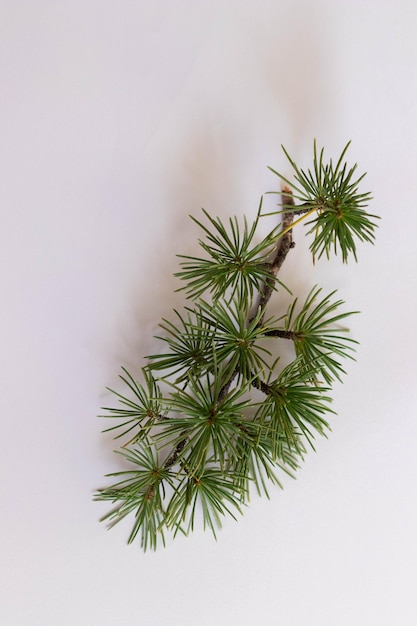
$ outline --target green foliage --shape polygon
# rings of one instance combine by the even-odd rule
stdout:
[[[205,373],[213,368],[213,339],[210,325],[203,319],[202,310],[197,309],[187,309],[183,315],[175,310],[176,320],[172,321],[164,319],[160,326],[165,332],[165,336],[156,337],[166,343],[169,351],[148,356],[149,362],[149,369],[153,371],[160,371],[169,370],[171,375],[182,374],[177,378],[177,382],[186,381],[191,376]]]
[[[190,533],[200,521],[216,535],[224,516],[238,517],[253,491],[269,496],[268,485],[282,486],[280,475],[293,475],[317,435],[325,435],[329,428],[331,385],[345,373],[342,363],[345,358],[352,359],[356,342],[349,337],[344,322],[353,313],[342,311],[343,303],[333,292],[324,296],[320,287],[314,287],[301,305],[296,297],[281,320],[265,316],[269,297],[285,288],[276,275],[292,245],[292,228],[303,219],[310,227],[312,256],[340,252],[345,263],[351,253],[356,260],[356,241],[373,241],[375,224],[364,209],[371,196],[357,191],[363,177],[352,179],[356,166],[349,170],[343,161],[348,145],[335,165],[326,163],[314,144],[313,170],[302,171],[286,153],[294,170],[293,193],[285,189],[281,206],[284,226],[277,224],[262,240],[257,234],[262,202],[252,225],[232,217],[226,224],[204,212],[208,225],[193,218],[205,236],[198,241],[204,256],[181,256],[181,271],[177,272],[189,301],[187,306],[161,322],[161,352],[149,355],[140,383],[124,369],[121,378],[125,392],[113,391],[120,404],[114,408],[105,407],[106,418],[115,422],[107,429],[124,442],[118,453],[129,468],[109,475],[117,482],[98,491],[95,499],[109,501],[116,507],[103,517],[112,526],[131,514],[134,518],[129,543],[140,535],[142,549],[155,549],[167,534]],[[277,343],[291,341],[294,358],[290,364],[281,368]]]
[[[301,371],[309,371],[309,364],[315,364],[315,371],[322,376],[327,384],[331,384],[335,378],[341,380],[341,374],[346,374],[338,359],[343,358],[353,358],[351,353],[354,349],[353,345],[356,341],[347,336],[348,331],[346,327],[340,326],[340,322],[356,312],[347,312],[334,315],[335,310],[345,302],[339,300],[333,303],[331,299],[335,292],[330,294],[317,303],[316,302],[322,289],[315,287],[308,296],[298,315],[294,313],[297,300],[289,307],[285,322],[285,329],[294,333],[293,341],[296,355],[300,357]]]
[[[215,299],[220,297],[224,298],[228,293],[230,297],[236,296],[246,302],[252,299],[255,292],[259,290],[264,282],[268,277],[268,268],[269,256],[273,246],[279,236],[279,228],[274,229],[258,244],[254,243],[254,238],[260,215],[262,204],[261,200],[257,216],[249,230],[245,216],[242,230],[236,217],[229,219],[229,230],[219,218],[213,218],[204,209],[203,212],[209,222],[209,227],[191,216],[194,222],[202,229],[206,236],[206,240],[199,240],[199,244],[206,254],[204,258],[181,255],[178,257],[186,260],[181,263],[183,270],[174,274],[187,284],[183,287],[190,298],[195,299],[207,292]]]
[[[313,170],[301,170],[283,147],[283,149],[294,171],[294,176],[296,183],[291,183],[287,178],[270,168],[280,179],[292,186],[293,196],[299,203],[296,212],[301,209],[314,215],[313,219],[307,222],[311,227],[308,233],[315,235],[310,247],[313,257],[320,257],[325,253],[328,259],[333,248],[335,255],[340,248],[343,262],[347,262],[351,253],[357,261],[355,240],[373,242],[377,216],[368,214],[365,209],[371,198],[370,192],[359,193],[359,185],[366,174],[355,178],[356,164],[349,169],[344,159],[350,143],[345,146],[335,166],[331,158],[327,164],[323,162],[324,148],[318,153],[316,143],[314,141],[314,153]]]
[[[271,440],[284,437],[289,448],[301,454],[305,446],[300,447],[300,438],[304,437],[313,448],[314,431],[323,436],[329,426],[324,417],[327,413],[334,413],[328,406],[330,399],[325,393],[330,389],[311,380],[311,373],[315,370],[314,363],[304,361],[304,359],[299,357],[283,369],[276,380],[268,384],[269,388],[265,401],[261,404],[257,419],[268,428]]]
[[[174,385],[166,401],[174,416],[166,421],[163,428],[156,437],[157,442],[167,444],[173,449],[181,448],[175,461],[187,468],[187,475],[191,478],[200,478],[208,462],[213,458],[220,468],[224,469],[231,460],[237,459],[240,453],[238,441],[246,438],[244,430],[244,413],[250,402],[242,397],[245,390],[239,387],[230,391],[219,401],[219,379],[208,376],[202,379],[190,379],[189,384],[185,390]]]
[[[156,549],[158,537],[165,543],[163,525],[165,517],[164,503],[166,486],[172,488],[172,480],[169,471],[158,460],[158,454],[154,444],[144,436],[141,441],[136,444],[135,449],[121,449],[119,452],[135,469],[109,474],[120,479],[112,487],[100,490],[97,495],[97,499],[118,503],[116,507],[101,519],[110,521],[110,527],[121,521],[125,516],[134,513],[136,518],[127,543],[132,543],[140,530],[141,532],[141,546],[145,551],[148,547]]]
[[[103,407],[107,414],[102,416],[106,418],[111,417],[121,421],[103,431],[106,432],[118,429],[124,429],[114,437],[117,439],[130,433],[131,438],[130,443],[134,442],[145,437],[147,432],[152,428],[157,420],[161,419],[162,404],[161,403],[162,398],[161,393],[150,371],[146,367],[142,371],[144,380],[145,380],[146,387],[140,384],[129,374],[125,368],[122,368],[125,375],[120,377],[129,390],[130,396],[123,395],[111,389],[109,389],[113,394],[119,398],[121,406],[115,408]]]

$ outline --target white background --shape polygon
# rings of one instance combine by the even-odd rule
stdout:
[[[414,0],[209,0],[13,0],[0,2],[1,356],[1,623],[10,626],[216,626],[268,624],[287,626],[409,626],[417,624],[416,574],[417,472],[416,312],[417,87],[417,5]],[[178,252],[193,253],[196,231],[187,214],[198,215],[201,207],[221,216],[255,214],[261,193],[279,188],[267,165],[290,173],[280,147],[282,142],[301,165],[309,167],[314,136],[335,157],[350,138],[349,159],[368,173],[362,188],[373,192],[371,211],[382,216],[375,246],[359,247],[359,264],[310,263],[302,230],[296,231],[297,246],[285,265],[285,279],[301,297],[317,282],[327,291],[338,287],[350,310],[362,310],[349,324],[361,346],[344,384],[335,386],[333,431],[307,459],[296,481],[285,481],[285,491],[273,490],[271,500],[255,498],[239,522],[227,521],[217,540],[199,530],[188,539],[179,538],[157,553],[142,553],[138,545],[126,546],[130,523],[108,532],[98,520],[108,506],[92,502],[93,491],[104,484],[103,474],[119,469],[111,440],[100,434],[103,424],[96,416],[109,399],[104,387],[116,385],[121,364],[138,373],[160,318],[183,301],[181,294],[172,295]]]

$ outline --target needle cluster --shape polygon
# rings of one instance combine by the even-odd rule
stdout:
[[[192,218],[201,230],[201,256],[182,256],[178,273],[188,304],[161,322],[160,351],[148,357],[139,382],[126,369],[121,376],[126,392],[113,392],[119,401],[117,407],[104,407],[105,416],[113,421],[108,430],[122,443],[118,451],[129,468],[112,474],[115,483],[98,491],[95,499],[108,501],[114,506],[104,517],[111,527],[130,514],[133,520],[129,543],[139,535],[142,549],[155,548],[166,534],[189,533],[199,522],[215,534],[226,514],[237,518],[254,490],[269,497],[268,486],[280,484],[280,473],[294,475],[308,446],[313,446],[315,435],[326,435],[331,414],[330,394],[333,382],[344,376],[343,360],[352,359],[356,342],[350,338],[344,323],[353,312],[346,312],[335,292],[325,295],[316,285],[301,305],[295,297],[283,318],[265,315],[269,298],[287,288],[277,276],[293,244],[293,225],[306,222],[313,257],[340,253],[344,262],[356,254],[357,241],[373,242],[376,218],[365,211],[370,195],[357,190],[363,176],[354,179],[356,165],[350,169],[344,161],[348,143],[336,164],[324,162],[324,152],[314,145],[313,168],[303,172],[284,150],[294,170],[294,183],[276,172],[280,179],[293,188],[285,187],[278,212],[283,219],[260,242],[256,230],[262,215],[262,200],[252,225],[233,216],[225,223],[204,211],[204,221]],[[281,368],[279,360],[282,342],[292,343],[294,358],[290,364]]]

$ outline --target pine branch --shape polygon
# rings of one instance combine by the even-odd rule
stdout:
[[[259,242],[255,231],[262,215],[262,199],[252,226],[231,217],[226,224],[203,211],[207,224],[192,218],[204,235],[199,241],[203,257],[182,255],[178,274],[189,302],[183,312],[174,311],[174,318],[162,320],[160,340],[163,351],[148,356],[148,363],[142,371],[143,384],[136,381],[124,368],[121,378],[127,392],[112,391],[120,405],[105,408],[106,417],[116,421],[109,429],[121,441],[119,452],[132,469],[111,474],[117,483],[97,491],[96,499],[112,502],[116,507],[103,517],[113,526],[130,514],[135,516],[129,543],[140,535],[142,549],[156,549],[159,539],[165,544],[165,533],[191,532],[195,526],[197,509],[202,513],[203,523],[215,536],[225,514],[235,519],[247,502],[252,488],[269,497],[267,484],[280,485],[277,470],[293,476],[306,451],[305,442],[313,448],[315,435],[327,435],[331,385],[345,373],[341,359],[351,358],[356,344],[343,324],[353,312],[342,312],[343,301],[333,299],[335,292],[323,297],[321,288],[315,286],[301,305],[295,297],[284,319],[266,318],[266,308],[272,296],[287,288],[279,279],[279,272],[293,245],[293,228],[300,223],[308,224],[313,258],[340,252],[344,263],[352,255],[356,261],[356,242],[373,242],[377,218],[364,210],[371,194],[358,192],[363,176],[354,179],[356,165],[349,169],[344,161],[347,145],[336,163],[326,162],[314,143],[313,170],[302,170],[283,149],[295,173],[293,182],[274,171],[285,184],[278,212],[282,220]],[[269,349],[272,339],[292,341],[294,360],[279,372],[279,354]]]

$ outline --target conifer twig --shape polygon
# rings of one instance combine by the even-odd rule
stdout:
[[[137,381],[123,368],[122,380],[128,390],[127,395],[114,391],[119,403],[116,408],[104,408],[117,423],[106,430],[119,432],[114,439],[123,438],[118,452],[130,465],[130,469],[113,473],[115,484],[99,490],[95,497],[112,503],[114,507],[103,518],[111,526],[134,513],[133,528],[127,541],[131,543],[140,532],[142,549],[155,549],[166,531],[187,533],[194,529],[197,509],[202,512],[203,525],[210,528],[215,536],[224,515],[234,516],[248,500],[252,484],[258,492],[268,495],[267,482],[280,485],[275,469],[293,475],[304,455],[306,442],[313,446],[315,434],[324,435],[329,426],[325,416],[335,413],[329,407],[331,385],[345,373],[340,360],[351,357],[356,341],[347,336],[347,329],[340,323],[353,313],[339,312],[343,301],[332,299],[335,292],[323,297],[320,287],[314,286],[301,305],[296,297],[290,305],[284,320],[264,317],[270,298],[283,285],[277,276],[293,245],[293,228],[301,222],[306,223],[313,238],[310,248],[313,259],[340,253],[345,263],[352,255],[356,261],[356,241],[373,243],[376,217],[365,212],[370,193],[360,193],[358,186],[364,176],[354,179],[355,166],[349,169],[344,161],[347,145],[335,165],[330,161],[326,163],[314,143],[313,169],[301,170],[283,149],[295,173],[293,182],[274,171],[285,185],[281,193],[281,210],[271,213],[282,217],[281,222],[257,243],[255,235],[259,219],[264,216],[261,200],[256,218],[251,225],[234,217],[225,222],[203,211],[208,224],[192,218],[205,234],[198,242],[205,253],[201,256],[181,256],[181,270],[176,274],[185,284],[184,290],[190,301],[182,313],[175,310],[175,321],[164,320],[161,324],[164,334],[158,338],[166,350],[147,357],[148,363],[142,370],[144,384]],[[283,369],[276,368],[280,357],[268,350],[272,337],[293,342],[294,359]]]

